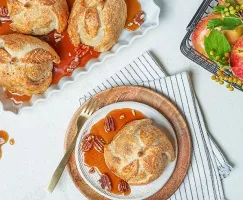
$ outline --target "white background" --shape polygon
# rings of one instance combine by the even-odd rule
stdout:
[[[242,115],[243,111],[243,93],[238,91],[230,92],[223,86],[218,85],[210,79],[210,74],[199,66],[189,60],[180,53],[180,44],[186,32],[186,26],[203,0],[189,0],[185,1],[177,0],[156,0],[157,5],[161,6],[160,25],[157,29],[151,31],[143,38],[136,40],[130,48],[122,50],[115,58],[109,59],[101,66],[96,67],[88,74],[79,78],[78,81],[64,88],[64,90],[51,96],[47,101],[40,103],[31,111],[25,111],[19,116],[6,112],[0,111],[0,129],[6,130],[16,141],[15,146],[5,145],[3,149],[3,158],[0,162],[0,200],[78,200],[85,199],[74,186],[66,171],[64,173],[58,185],[53,193],[49,194],[45,192],[46,187],[55,168],[63,155],[63,148],[65,132],[69,122],[73,114],[79,106],[79,98],[99,83],[141,54],[148,50],[153,52],[164,68],[169,74],[173,74],[187,70],[191,72],[192,81],[209,130],[230,160],[233,163],[234,169],[230,176],[223,182],[227,200],[242,199],[243,191],[243,119]]]

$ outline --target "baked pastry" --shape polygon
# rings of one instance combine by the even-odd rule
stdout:
[[[68,29],[68,33],[71,40],[74,46],[77,47],[81,43],[86,45],[93,46],[95,51],[101,52],[108,51],[117,41],[125,25],[126,20],[127,16],[127,9],[126,4],[124,0],[76,0],[74,4],[70,15]]]
[[[10,25],[13,30],[26,34],[37,35],[44,35],[49,33],[55,29],[59,33],[63,32],[67,24],[69,14],[68,7],[66,0],[7,0],[7,4],[10,16],[12,22]]]
[[[17,93],[20,95],[31,95],[35,94],[42,93],[48,88],[52,81],[52,75],[53,63],[60,63],[60,58],[51,46],[37,38],[20,34],[9,34],[0,36],[0,86],[1,86],[12,92]]]
[[[118,133],[114,138],[110,144],[105,146],[104,155],[105,161],[108,167],[113,173],[127,182],[131,185],[142,185],[147,184],[151,182],[160,177],[169,162],[173,161],[175,158],[175,153],[172,144],[166,136],[161,130],[156,127],[152,125],[152,120],[148,119],[142,119],[133,121],[125,125]]]

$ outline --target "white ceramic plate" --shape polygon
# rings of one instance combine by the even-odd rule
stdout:
[[[43,94],[38,95],[34,95],[31,100],[20,105],[16,105],[10,100],[6,98],[3,90],[0,86],[0,108],[6,111],[10,111],[14,113],[19,114],[22,110],[31,108],[37,103],[45,100],[49,98],[53,93],[61,90],[65,86],[70,83],[74,82],[80,75],[83,75],[91,70],[93,67],[103,63],[107,58],[115,56],[120,50],[131,45],[134,40],[143,36],[150,30],[156,28],[159,24],[159,20],[160,8],[155,4],[153,0],[139,0],[140,4],[141,2],[142,9],[146,14],[146,18],[144,23],[137,31],[131,32],[124,30],[121,35],[117,43],[113,47],[110,51],[101,54],[97,59],[93,59],[87,63],[87,65],[83,68],[77,68],[70,77],[66,77],[62,78],[58,85],[51,85],[49,89]]]
[[[169,179],[173,172],[175,168],[177,159],[177,148],[178,150],[176,136],[174,132],[172,127],[166,118],[160,113],[154,109],[144,104],[135,102],[120,102],[118,103],[112,104],[102,108],[93,114],[86,122],[81,130],[81,133],[87,132],[84,134],[80,134],[77,141],[75,151],[75,157],[78,170],[80,174],[90,187],[102,195],[110,199],[118,199],[135,200],[139,200],[147,198],[152,195],[159,191],[165,184]],[[169,163],[163,174],[156,180],[149,184],[142,186],[131,186],[131,192],[128,196],[118,195],[112,194],[107,191],[102,189],[99,182],[100,176],[97,171],[96,173],[91,175],[89,172],[90,168],[85,165],[83,161],[83,153],[80,148],[81,148],[81,144],[84,136],[89,133],[89,131],[93,124],[97,122],[101,119],[105,117],[109,112],[115,109],[120,109],[123,108],[129,108],[140,111],[144,114],[149,118],[153,120],[153,124],[160,128],[162,130],[166,131],[166,133],[172,136],[175,149],[176,153],[176,158],[174,162]]]

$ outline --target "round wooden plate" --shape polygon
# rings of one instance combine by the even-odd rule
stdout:
[[[97,99],[97,102],[99,102],[98,108],[117,102],[128,101],[133,101],[143,103],[148,105],[154,108],[160,112],[166,117],[173,127],[177,136],[178,148],[178,154],[177,163],[174,171],[168,182],[164,186],[161,190],[152,196],[147,199],[152,200],[165,200],[169,198],[178,188],[182,182],[186,174],[189,167],[191,156],[191,139],[189,131],[186,123],[183,117],[178,110],[174,104],[169,101],[166,97],[149,89],[141,87],[135,86],[121,86],[112,88],[96,94],[93,98]],[[75,158],[75,154],[72,153],[67,166],[69,174],[77,188],[89,199],[96,200],[96,199],[103,200],[107,199],[96,192],[92,189],[86,183],[79,174],[76,164]],[[64,145],[65,149],[69,146],[75,135],[77,130],[77,120],[82,110],[83,104],[76,112],[72,118],[68,127],[66,134],[65,143]]]

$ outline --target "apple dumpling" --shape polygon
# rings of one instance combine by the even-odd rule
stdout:
[[[63,32],[67,24],[69,12],[68,7],[66,0],[11,0],[7,0],[7,4],[11,21],[12,19],[11,28],[14,30],[24,34],[39,35],[44,35],[49,33],[55,29],[59,33]]]
[[[126,4],[124,0],[76,0],[74,4],[70,15],[68,29],[68,33],[71,40],[74,46],[77,47],[81,43],[86,45],[93,46],[95,51],[102,52],[108,51],[117,41],[125,25],[126,20],[127,16],[127,9]]]
[[[169,162],[175,161],[175,153],[173,147],[171,143],[163,131],[152,125],[152,120],[148,119],[142,119],[133,121],[125,125],[117,134],[109,145],[105,146],[104,152],[104,156],[106,164],[111,171],[116,175],[124,180],[131,185],[142,185],[147,184],[151,182],[160,177]]]
[[[0,36],[0,86],[5,87],[8,91],[22,95],[26,95],[30,96],[36,94],[42,93],[48,88],[52,81],[52,73],[53,63],[59,63],[60,59],[56,52],[46,43],[37,38],[20,34],[11,34],[9,35],[4,35]]]

